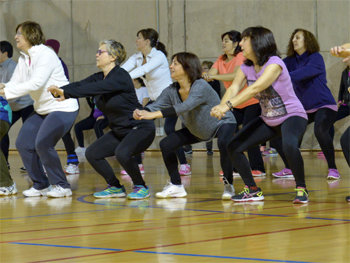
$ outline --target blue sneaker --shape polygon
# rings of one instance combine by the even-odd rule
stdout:
[[[130,199],[142,199],[146,198],[150,196],[149,190],[148,186],[147,188],[142,185],[135,185],[134,188],[133,192],[127,195],[127,198]]]
[[[122,188],[116,188],[118,187],[108,185],[107,188],[100,192],[98,192],[94,193],[94,197],[97,198],[103,198],[120,197],[124,197],[126,196],[126,192],[124,186],[120,187]]]

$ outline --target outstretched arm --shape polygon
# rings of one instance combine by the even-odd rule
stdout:
[[[243,103],[252,98],[257,94],[268,88],[272,83],[274,83],[281,73],[282,69],[280,65],[276,64],[269,64],[266,68],[261,76],[255,82],[240,93],[236,95],[238,91],[243,88],[246,82],[245,76],[242,70],[239,71],[235,80],[229,88],[222,99],[221,104],[215,107],[211,111],[211,116],[221,119],[225,114],[229,110]],[[228,92],[231,88],[231,90],[228,94]]]

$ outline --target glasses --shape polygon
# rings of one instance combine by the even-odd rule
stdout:
[[[21,32],[17,32],[16,35],[18,38],[22,33]]]
[[[104,50],[100,50],[100,48],[97,52],[98,56],[99,56],[103,53],[108,53],[108,51]]]

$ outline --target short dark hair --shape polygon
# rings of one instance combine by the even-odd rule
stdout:
[[[42,31],[41,27],[38,23],[31,21],[27,21],[17,25],[16,30],[16,34],[19,28],[23,31],[21,32],[23,36],[26,40],[32,46],[43,44],[45,43],[45,37]]]
[[[202,75],[202,73],[201,64],[199,59],[195,54],[187,52],[181,52],[173,55],[171,59],[172,61],[176,56],[177,61],[181,64],[188,77],[191,84],[197,79],[201,79]]]
[[[296,56],[297,52],[294,50],[293,41],[292,43],[295,34],[300,31],[301,32],[303,33],[304,39],[304,46],[306,50],[309,54],[312,54],[320,51],[319,43],[318,42],[316,38],[311,32],[304,29],[301,29],[299,28],[294,30],[291,36],[288,44],[287,49],[286,55],[289,57],[291,57]]]
[[[268,29],[261,26],[257,26],[255,27],[250,27],[246,29],[242,33],[242,38],[249,37],[251,42],[252,48],[257,59],[258,66],[263,66],[267,62],[270,57],[275,56],[281,57],[277,47],[272,31]],[[246,59],[243,64],[250,66],[254,65],[253,61]]]
[[[13,55],[13,48],[11,44],[7,41],[1,41],[0,44],[0,51],[3,53],[7,52],[8,59],[9,57],[10,59]]]
[[[211,61],[203,61],[201,65],[203,66],[207,66],[209,68],[207,69],[211,69],[211,68],[214,63]]]
[[[137,81],[142,87],[146,87],[145,86],[143,79],[140,77],[137,78],[133,80]]]
[[[237,31],[233,30],[226,32],[221,35],[221,37],[222,41],[227,34],[229,38],[233,43],[238,42],[238,44],[235,49],[232,55],[235,56],[240,52],[241,52],[241,48],[239,44],[241,40],[241,33]],[[226,61],[227,58],[227,55],[225,54],[224,53],[223,57]]]

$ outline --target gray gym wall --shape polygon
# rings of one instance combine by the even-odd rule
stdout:
[[[100,41],[104,39],[115,39],[123,44],[127,52],[127,58],[137,51],[135,41],[137,31],[143,28],[152,27],[160,32],[160,39],[166,46],[170,56],[176,52],[187,51],[197,54],[200,59],[214,61],[222,54],[220,34],[232,29],[241,31],[250,26],[260,25],[271,29],[274,34],[278,47],[284,58],[288,41],[292,32],[296,28],[304,28],[314,33],[318,39],[326,65],[328,85],[337,100],[341,73],[345,66],[340,60],[331,56],[329,51],[332,46],[350,42],[350,0],[191,0],[100,0],[96,1],[86,0],[0,0],[0,40],[8,40],[13,44],[15,50],[13,59],[17,61],[19,53],[15,46],[14,36],[16,27],[19,23],[29,20],[38,22],[42,26],[46,39],[53,38],[59,40],[61,44],[59,55],[67,64],[72,81],[77,81],[99,70],[95,65],[95,55]],[[302,149],[320,149],[313,133],[313,125],[310,124],[304,137]],[[342,133],[350,123],[348,118],[336,124],[335,148],[340,149],[339,140]],[[90,111],[84,99],[81,99],[81,108],[77,121],[87,117]],[[21,125],[19,121],[11,130],[10,135],[12,148]],[[95,139],[93,132],[87,132],[85,137],[87,145]],[[155,150],[161,137],[157,137],[151,148]],[[199,149],[205,148],[205,143],[193,147]],[[56,148],[64,148],[61,141]]]

